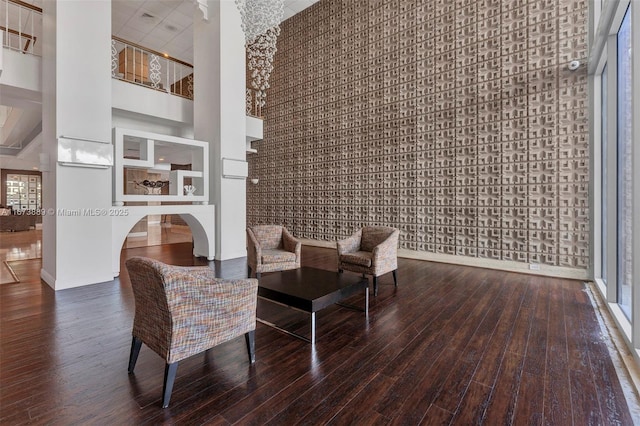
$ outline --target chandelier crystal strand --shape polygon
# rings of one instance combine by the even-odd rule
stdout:
[[[247,46],[248,64],[249,71],[251,72],[251,83],[253,88],[257,91],[256,96],[256,103],[261,108],[265,106],[266,90],[270,87],[269,82],[269,77],[273,69],[273,60],[277,50],[276,45],[277,37],[280,33],[280,28],[277,26],[268,29],[265,34],[260,35],[251,45]]]
[[[273,69],[273,61],[276,51],[276,44],[280,31],[279,23],[282,19],[284,11],[284,0],[234,0],[240,12],[242,21],[242,27],[245,34],[245,43],[252,86],[256,91],[256,104],[261,107],[265,106],[266,91],[269,87],[268,79]]]

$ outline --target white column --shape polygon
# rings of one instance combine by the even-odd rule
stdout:
[[[216,247],[216,259],[223,260],[246,256],[245,232],[246,222],[246,179],[222,178],[222,159],[246,160],[245,61],[244,35],[241,26],[240,14],[233,0],[208,0],[208,20],[203,20],[200,10],[195,11],[194,29],[194,138],[207,141],[211,144],[210,153],[210,198],[216,205],[216,227],[215,231]]]
[[[43,188],[43,257],[42,278],[55,290],[107,281],[113,278],[111,259],[112,224],[108,213],[112,197],[111,168],[103,169],[63,166],[57,162],[58,138],[62,136],[111,143],[111,0],[72,0],[58,1],[46,0],[43,4],[43,146],[44,157]]]

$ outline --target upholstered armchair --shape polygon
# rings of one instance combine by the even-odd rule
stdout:
[[[249,274],[250,277],[253,270],[259,279],[261,273],[286,270],[299,268],[301,263],[301,242],[290,234],[285,227],[277,225],[259,225],[247,228],[247,251]]]
[[[389,272],[393,272],[394,283],[397,288],[397,250],[399,235],[399,230],[391,227],[380,227],[366,226],[349,237],[337,242],[338,260],[338,271],[341,273],[346,270],[373,276],[374,296],[378,293],[377,277]]]
[[[257,279],[228,280],[216,278],[213,270],[207,267],[184,267],[168,265],[149,258],[135,257],[127,260],[126,264],[135,298],[135,314],[133,323],[132,340],[128,369],[132,374],[143,342],[166,361],[164,380],[162,407],[166,408],[169,403],[179,361],[244,334],[251,364],[255,361],[255,335],[256,321]]]

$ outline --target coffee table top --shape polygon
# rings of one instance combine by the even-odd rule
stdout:
[[[309,312],[315,312],[354,294],[368,287],[368,279],[356,275],[323,270],[309,267],[302,267],[297,269],[271,273],[263,273],[259,281],[258,295],[266,299]]]

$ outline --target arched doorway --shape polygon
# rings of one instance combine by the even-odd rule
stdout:
[[[193,256],[205,257],[209,260],[213,260],[215,255],[214,220],[214,207],[207,205],[169,205],[167,206],[129,206],[125,207],[128,213],[126,216],[113,217],[112,264],[114,277],[119,275],[120,269],[120,254],[122,249],[126,248],[125,243],[128,236],[141,219],[150,217],[156,222],[158,216],[171,215],[178,215],[189,229],[193,243]],[[160,222],[157,227],[162,233],[162,223]],[[185,210],[189,210],[188,214]]]

